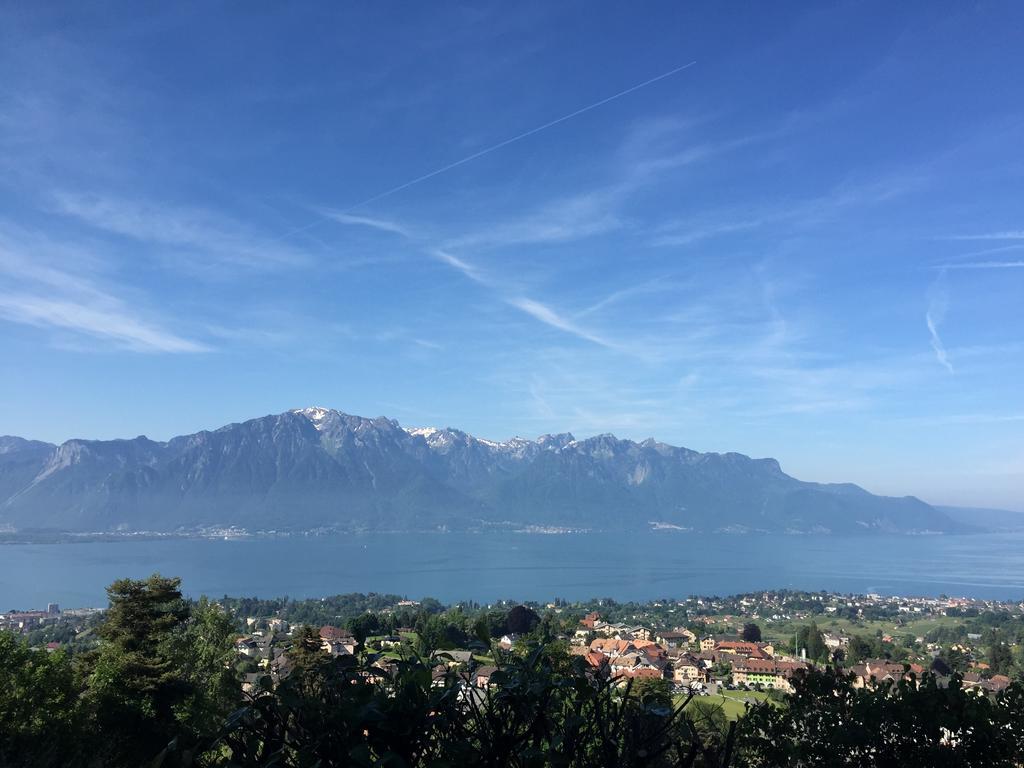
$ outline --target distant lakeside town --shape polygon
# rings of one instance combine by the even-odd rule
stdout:
[[[483,687],[496,668],[494,655],[514,648],[539,634],[623,684],[634,679],[664,680],[675,692],[717,697],[727,708],[776,692],[791,692],[793,675],[810,667],[839,666],[853,675],[856,687],[930,673],[945,677],[958,672],[966,685],[995,693],[1024,676],[1024,601],[999,601],[957,597],[913,597],[784,591],[765,591],[725,597],[694,596],[683,599],[636,603],[611,600],[443,604],[431,598],[412,600],[398,595],[352,594],[304,600],[225,597],[215,601],[236,623],[235,666],[247,691],[264,681],[275,684],[290,674],[292,640],[298,627],[315,627],[325,653],[335,656],[374,653],[382,665],[410,654],[425,654],[435,661],[436,675],[457,671]],[[52,604],[29,610],[9,610],[0,614],[0,629],[16,633],[39,651],[77,653],[94,647],[105,610],[97,607],[68,609]]]
[[[454,529],[444,525],[421,529],[386,529],[340,526],[322,526],[306,529],[250,529],[239,526],[207,526],[169,530],[122,529],[110,530],[82,531],[50,529],[18,529],[8,526],[0,526],[0,544],[39,544],[203,539],[232,541],[245,540],[325,537],[357,534],[394,535],[417,534],[482,534],[505,533],[529,535],[560,535],[606,533],[612,528],[506,523],[488,523],[479,526]],[[648,521],[642,530],[670,535],[678,533],[765,536],[842,536],[850,534],[817,529],[813,530],[798,529],[776,530],[758,529],[741,525],[732,525],[703,530],[660,521]],[[892,532],[888,535],[919,537],[951,535],[944,531],[923,529]],[[979,528],[975,530],[958,531],[953,535],[992,534],[990,529]],[[1002,528],[998,532],[1024,531],[1024,514],[1019,524]],[[871,532],[862,532],[862,535],[878,535]]]

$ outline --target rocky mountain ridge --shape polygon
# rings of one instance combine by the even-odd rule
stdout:
[[[873,495],[855,485],[806,483],[786,475],[775,459],[753,459],[738,453],[702,453],[649,439],[639,443],[605,434],[579,440],[569,433],[491,442],[452,428],[404,428],[394,419],[361,417],[313,406],[157,442],[144,437],[107,441],[69,440],[59,446],[12,437],[0,437],[0,526],[22,530],[108,531],[123,530],[171,531],[234,525],[250,530],[300,531],[316,529],[409,531],[547,527],[628,531],[655,527],[709,531],[922,533],[964,531],[965,524],[913,497],[893,498]]]

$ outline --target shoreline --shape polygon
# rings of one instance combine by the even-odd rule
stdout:
[[[461,535],[482,536],[498,534],[530,536],[573,536],[609,534],[616,531],[601,529],[558,529],[538,526],[524,529],[404,530],[329,530],[252,532],[244,531],[209,531],[168,532],[154,531],[109,532],[33,531],[14,531],[0,532],[0,545],[39,545],[201,540],[214,541],[260,541],[285,539],[326,538],[344,536]],[[866,531],[844,532],[789,530],[784,531],[723,529],[701,530],[685,528],[652,527],[640,529],[635,533],[688,537],[715,536],[744,537],[818,537],[836,539],[871,539],[885,536],[907,538],[951,537],[987,535],[1024,532],[1024,528],[1016,529],[981,529],[965,531]]]

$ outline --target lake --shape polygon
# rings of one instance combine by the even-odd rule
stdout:
[[[772,588],[911,595],[948,595],[1024,600],[1024,533],[959,536],[866,536],[862,537],[700,534],[641,531],[633,533],[539,534],[375,534],[231,540],[166,540],[15,545],[0,545],[0,609],[44,607],[49,601],[70,607],[105,606],[105,586],[119,577],[143,577],[153,572],[181,576],[186,594],[313,597],[348,592],[389,592],[413,598],[431,596],[447,602],[469,599],[485,602],[501,598],[539,601],[607,597],[622,601],[691,595],[722,595]]]

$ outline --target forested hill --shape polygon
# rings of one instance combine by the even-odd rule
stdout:
[[[102,441],[75,439],[56,445],[14,437],[0,437],[0,527],[76,531],[150,530],[161,531],[231,525],[253,530],[308,530],[323,527],[351,530],[419,531],[444,529],[519,528],[532,526],[629,531],[651,527],[675,527],[700,531],[861,533],[956,532],[970,527],[914,497],[891,498],[873,495],[856,485],[804,483],[784,473],[775,459],[754,459],[738,453],[702,453],[649,439],[639,443],[606,434],[579,440],[569,433],[495,442],[449,428],[405,428],[392,419],[359,417],[324,408],[304,408],[159,442],[144,438]]]

